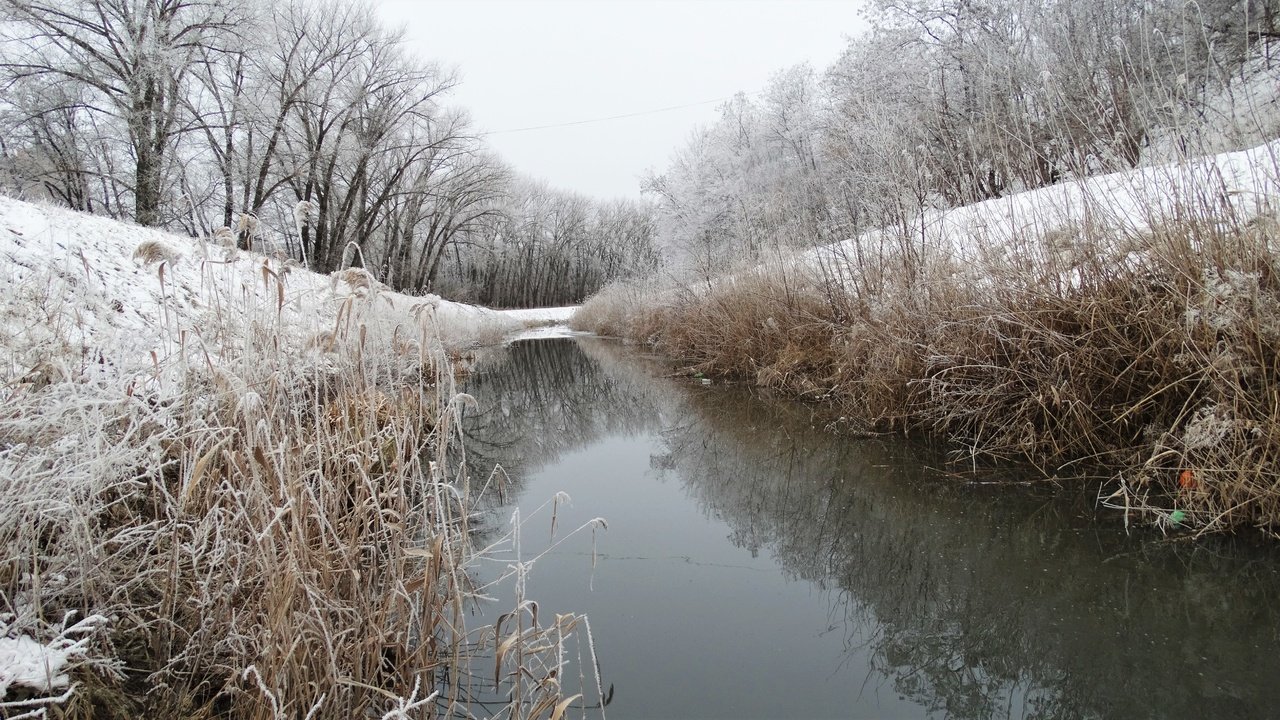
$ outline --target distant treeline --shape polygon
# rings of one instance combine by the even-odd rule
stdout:
[[[382,27],[367,1],[298,0],[221,3],[204,0],[0,0],[0,169],[8,191],[86,211],[290,255],[322,273],[350,264],[363,265],[396,289],[417,293],[446,288],[458,295],[506,305],[576,302],[609,280],[652,268],[651,207],[621,200],[602,204],[518,177],[485,147],[464,111],[445,104],[456,75],[412,53],[400,34]]]

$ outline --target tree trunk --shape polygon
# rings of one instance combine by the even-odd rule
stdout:
[[[161,167],[162,155],[144,141],[137,144],[135,171],[135,219],[139,224],[150,227],[158,226],[160,222],[160,211],[162,187],[161,176]]]

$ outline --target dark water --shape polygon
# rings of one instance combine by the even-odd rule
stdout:
[[[600,515],[609,527],[596,537],[594,570],[591,533],[586,530],[534,562],[526,588],[545,613],[577,611],[589,615],[603,682],[615,691],[605,711],[610,718],[1044,717],[1186,718],[1280,716],[1280,552],[1218,542],[1174,543],[1124,534],[1111,516],[1096,517],[1086,493],[976,485],[928,468],[927,452],[893,441],[848,439],[823,432],[804,406],[725,387],[704,387],[662,376],[668,369],[607,341],[582,339],[521,342],[487,363],[468,385],[481,408],[468,427],[472,467],[501,463],[513,479],[512,499],[525,519],[520,557],[532,558],[550,541],[550,511],[529,515],[561,490],[572,497],[572,507],[558,509],[557,536]],[[505,524],[511,507],[493,514]]]

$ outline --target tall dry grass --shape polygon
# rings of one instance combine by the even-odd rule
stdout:
[[[856,429],[922,431],[947,439],[958,462],[1021,461],[1058,480],[1106,477],[1101,501],[1122,510],[1126,522],[1142,519],[1166,528],[1178,525],[1204,532],[1253,527],[1274,534],[1280,526],[1280,316],[1280,221],[1273,207],[1180,175],[1167,178],[1163,208],[1139,207],[1137,216],[1118,215],[1104,197],[1085,197],[1075,214],[1081,221],[994,239],[971,233],[960,249],[926,233],[820,255],[791,264],[756,268],[707,284],[652,292],[606,291],[587,302],[574,321],[582,329],[599,329],[646,344],[704,373],[745,379],[832,404]]]
[[[416,324],[391,323],[376,292],[307,300],[290,289],[288,273],[263,260],[260,292],[247,289],[231,262],[195,260],[202,274],[197,317],[179,313],[171,274],[165,306],[155,313],[162,344],[141,362],[90,332],[97,278],[87,259],[82,278],[56,270],[23,275],[0,312],[5,374],[0,385],[0,468],[5,500],[0,509],[0,619],[7,635],[48,642],[78,618],[100,616],[106,620],[69,668],[70,689],[9,686],[0,690],[0,712],[12,717],[183,718],[535,717],[583,703],[558,674],[586,631],[582,617],[539,618],[522,596],[508,625],[467,627],[476,594],[472,519],[486,489],[465,462],[457,418],[471,400],[458,394],[431,313],[421,313]],[[288,323],[289,304],[306,303],[300,315],[319,318],[306,332]]]

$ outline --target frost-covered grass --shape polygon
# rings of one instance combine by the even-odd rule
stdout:
[[[555,672],[583,630],[575,615],[539,620],[519,598],[520,632],[501,641],[510,675],[494,673],[495,629],[467,629],[473,522],[484,483],[459,461],[457,417],[471,399],[454,392],[452,368],[464,348],[501,339],[530,323],[493,311],[389,293],[359,269],[326,278],[282,261],[114,222],[0,198],[0,484],[0,547],[0,714],[36,717],[56,706],[57,717],[226,717],[249,718],[408,717],[408,708],[460,717],[478,696],[495,701],[480,712],[529,718],[564,701]]]
[[[957,461],[1024,461],[1061,480],[1104,477],[1102,501],[1123,511],[1125,519],[1211,531],[1253,526],[1274,533],[1280,525],[1280,242],[1280,143],[1244,152],[1070,183],[921,218],[912,228],[878,231],[791,261],[753,268],[712,282],[661,291],[611,288],[586,302],[574,326],[643,341],[705,373],[743,378],[835,404],[848,421],[867,430],[906,430],[931,432],[952,441]]]
[[[638,282],[621,281],[608,285],[592,296],[572,317],[569,322],[571,328],[609,337],[648,337],[638,326],[660,300],[657,293]]]

